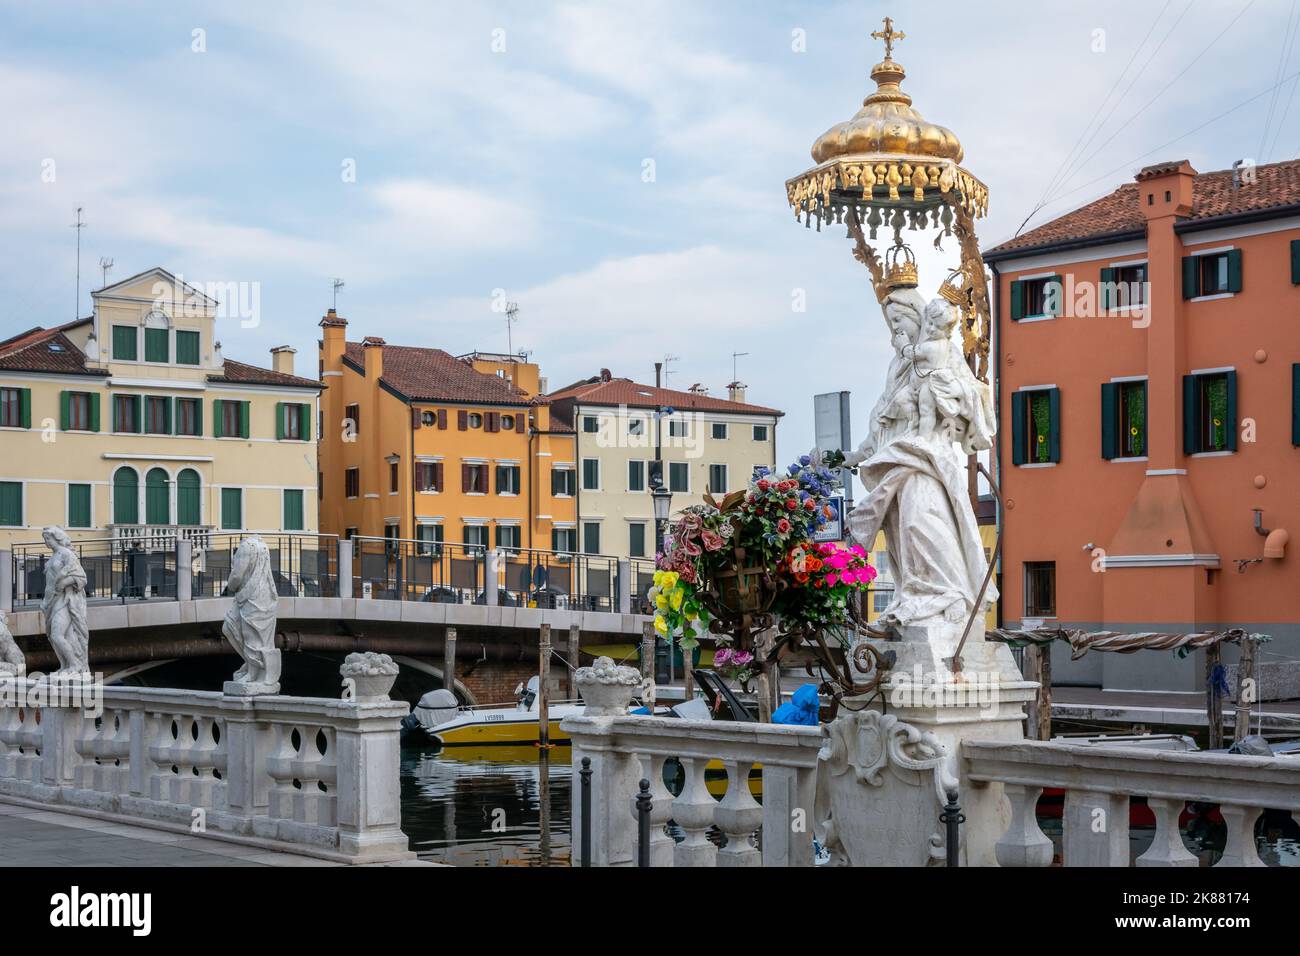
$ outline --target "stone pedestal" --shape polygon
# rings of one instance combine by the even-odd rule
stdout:
[[[232,697],[277,696],[281,690],[279,682],[274,683],[239,681],[228,681],[223,683],[222,691],[224,695]]]
[[[939,818],[947,792],[955,787],[964,817],[959,862],[963,866],[996,866],[995,844],[1011,823],[1011,809],[999,785],[978,785],[964,778],[960,759],[961,741],[975,739],[1013,741],[1024,739],[1025,704],[1033,700],[1038,684],[1023,680],[1006,645],[984,641],[982,622],[977,622],[962,652],[962,671],[954,675],[950,664],[964,622],[932,628],[905,628],[897,641],[872,642],[884,653],[896,656],[881,692],[888,706],[882,709],[879,700],[855,714],[852,709],[866,706],[866,700],[848,699],[830,728],[819,766],[817,819],[836,864],[862,866],[940,866],[946,860],[945,832]]]

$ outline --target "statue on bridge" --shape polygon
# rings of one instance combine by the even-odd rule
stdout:
[[[25,657],[17,645],[7,625],[5,612],[0,611],[0,677],[15,676],[23,676],[26,672]]]
[[[47,635],[60,663],[60,668],[53,676],[66,678],[88,676],[90,672],[88,655],[89,633],[86,603],[87,575],[72,547],[72,541],[64,530],[54,525],[43,529],[42,538],[53,554],[45,567],[45,592],[42,605]]]
[[[234,601],[223,622],[222,633],[245,663],[223,687],[223,693],[233,696],[253,696],[278,694],[280,689],[281,653],[275,646],[277,593],[271,567],[269,550],[259,537],[254,536],[243,539],[235,552],[226,591],[234,597]]]

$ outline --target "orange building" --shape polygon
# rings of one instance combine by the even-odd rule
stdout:
[[[566,550],[576,535],[575,498],[563,493],[573,482],[554,482],[551,471],[575,468],[572,427],[551,421],[549,405],[540,396],[538,366],[513,356],[474,354],[458,358],[438,349],[388,345],[373,336],[358,342],[346,342],[347,321],[332,310],[321,320],[320,367],[324,389],[319,453],[321,477],[320,528],[326,533],[451,542],[507,549]]]
[[[1004,500],[1003,613],[1006,623],[1042,619],[1070,626],[1124,630],[1197,630],[1236,626],[1273,635],[1265,657],[1300,658],[1300,569],[1287,536],[1300,526],[1300,161],[1199,174],[1184,161],[1148,166],[1111,194],[988,251],[997,294],[996,359],[1000,421],[998,471]],[[1202,663],[1152,651],[1132,655],[1094,654],[1070,664],[1068,648],[1057,648],[1055,678],[1116,688],[1204,690]]]

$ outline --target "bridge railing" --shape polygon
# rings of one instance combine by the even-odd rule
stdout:
[[[1035,741],[1006,742],[974,740],[962,743],[962,755],[972,781],[1002,783],[1011,808],[1011,824],[995,846],[999,866],[1050,866],[1054,847],[1037,823],[1035,809],[1044,787],[1066,791],[1062,823],[1062,857],[1065,866],[1129,866],[1129,799],[1142,796],[1156,821],[1152,845],[1134,862],[1138,866],[1199,866],[1199,860],[1186,848],[1180,836],[1179,821],[1187,802],[1217,805],[1227,827],[1226,845],[1217,866],[1260,866],[1254,827],[1264,809],[1300,811],[1300,762],[1288,757],[1259,757],[1208,752],[1183,752]]]
[[[217,597],[223,594],[229,577],[234,554],[242,540],[255,535],[267,545],[278,594],[283,597],[338,597],[338,535],[298,532],[229,532],[209,534],[204,545],[191,544],[191,562],[192,598]]]
[[[40,702],[31,679],[0,678],[0,795],[182,832],[225,838],[351,862],[369,862],[409,858],[408,841],[400,828],[399,727],[408,705],[387,700],[371,703],[299,697],[230,697],[216,692],[112,686],[100,688],[102,706],[97,712],[86,699],[58,698],[49,686]]]
[[[78,556],[86,573],[87,599],[101,602],[123,602],[152,598],[175,599],[177,595],[177,567],[175,546],[165,550],[147,550],[136,545],[112,540],[82,540],[73,542],[72,549]],[[20,609],[40,605],[45,593],[47,566],[52,553],[42,544],[17,544],[12,548],[11,571],[11,591],[13,607]]]

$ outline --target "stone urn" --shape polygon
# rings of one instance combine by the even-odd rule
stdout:
[[[610,657],[599,657],[592,666],[579,668],[575,673],[579,691],[584,702],[586,716],[625,716],[632,699],[642,688],[642,676],[637,668],[616,665]]]
[[[387,701],[400,669],[389,655],[371,652],[349,654],[340,668],[346,698],[356,702]]]

